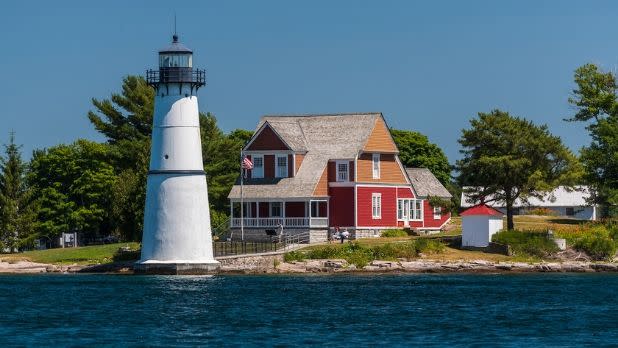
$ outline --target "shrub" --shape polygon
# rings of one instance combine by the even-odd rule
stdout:
[[[378,260],[394,260],[400,258],[410,259],[416,257],[418,254],[416,247],[416,243],[412,242],[405,243],[390,243],[382,245],[374,246],[372,249],[372,253],[373,259]]]
[[[546,231],[530,231],[504,230],[493,235],[492,240],[497,243],[506,244],[510,246],[514,254],[520,256],[546,257],[558,251],[558,248],[554,241],[548,238]]]
[[[303,253],[299,251],[290,251],[292,252],[285,253],[284,256],[284,260],[285,262],[300,261],[304,260],[306,257],[307,256]]]
[[[434,239],[423,238],[415,239],[415,247],[417,253],[430,254],[435,254],[444,252],[445,246],[441,241]]]
[[[395,237],[407,237],[408,235],[406,231],[399,229],[389,229],[382,231],[381,236],[382,237],[388,237],[386,238]]]
[[[574,249],[585,252],[594,260],[611,260],[616,253],[616,242],[608,236],[600,233],[596,233],[587,235],[577,240],[573,245]]]

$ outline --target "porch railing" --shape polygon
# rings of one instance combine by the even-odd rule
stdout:
[[[244,218],[244,227],[265,228],[276,228],[281,225],[284,227],[328,227],[328,218],[292,217],[288,217],[284,218]],[[241,218],[231,218],[231,227],[241,227]]]

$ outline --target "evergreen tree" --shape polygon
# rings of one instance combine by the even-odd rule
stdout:
[[[34,216],[32,210],[31,194],[26,182],[26,166],[22,160],[20,150],[21,146],[15,145],[15,140],[14,133],[11,133],[9,143],[4,145],[5,152],[4,156],[0,156],[0,249],[4,250],[15,251],[22,247],[28,247],[32,245],[33,239],[33,228]]]
[[[495,200],[505,202],[507,213],[507,229],[513,229],[513,203],[518,199],[525,201],[530,197],[542,197],[545,193],[560,185],[572,186],[579,180],[581,169],[576,157],[563,145],[559,137],[553,136],[545,125],[538,126],[527,120],[512,116],[500,110],[495,110],[489,113],[479,113],[478,117],[470,121],[472,127],[464,130],[459,142],[463,148],[460,152],[464,157],[456,163],[460,174],[459,178],[461,186],[471,186],[470,195],[475,201],[479,201],[491,195]]]
[[[146,183],[150,152],[150,144],[154,107],[154,91],[141,76],[128,76],[123,81],[121,94],[112,94],[110,99],[99,100],[93,99],[95,110],[88,113],[88,117],[96,129],[105,136],[112,155],[110,164],[114,167],[118,177],[112,188],[113,201],[112,218],[116,223],[120,233],[126,240],[140,240],[142,230],[145,199]],[[250,137],[252,133],[248,131],[238,130],[226,135],[218,126],[215,116],[209,113],[200,113],[199,117],[204,167],[207,177],[211,207],[221,213],[227,214],[229,210],[227,196],[239,172],[239,155],[240,149]]]
[[[578,86],[573,92],[573,96],[569,99],[569,103],[576,107],[577,113],[566,121],[576,121],[585,123],[592,140],[590,145],[581,149],[581,160],[585,171],[584,178],[591,189],[591,203],[599,204],[602,208],[601,215],[606,216],[611,215],[611,208],[618,205],[618,99],[617,95],[618,87],[615,75],[610,72],[603,72],[596,66],[592,64],[587,64],[575,70],[575,82]]]

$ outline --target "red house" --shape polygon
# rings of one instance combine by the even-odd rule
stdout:
[[[253,162],[254,168],[249,170],[242,186],[243,221],[240,216],[241,188],[240,181],[233,187],[228,197],[231,203],[231,229],[235,236],[243,222],[245,238],[252,239],[265,238],[267,231],[282,227],[287,234],[310,232],[312,242],[326,239],[327,231],[336,227],[349,230],[354,238],[377,236],[385,229],[398,228],[410,228],[422,230],[440,230],[450,219],[450,213],[430,206],[427,199],[431,195],[450,199],[450,194],[426,168],[404,168],[399,160],[397,148],[381,113],[344,114],[295,116],[266,116],[262,117],[252,138],[242,151]]]

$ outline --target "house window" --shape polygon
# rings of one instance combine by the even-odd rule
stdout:
[[[282,203],[280,202],[271,202],[270,205],[270,216],[273,217],[282,217]]]
[[[423,201],[415,199],[398,199],[398,220],[411,221],[423,221]]]
[[[373,193],[372,196],[372,215],[373,219],[380,219],[381,217],[381,194],[379,193]]]
[[[569,216],[573,216],[575,215],[575,211],[573,207],[566,207],[566,215]]]
[[[422,200],[411,200],[411,204],[410,209],[411,207],[410,218],[412,220],[423,220],[423,204]]]
[[[255,178],[263,178],[264,176],[264,159],[263,155],[253,155],[252,158],[253,162],[252,177]]]
[[[276,158],[276,177],[281,178],[287,177],[288,175],[288,156],[286,155],[277,155]]]
[[[337,181],[340,182],[347,182],[349,179],[349,169],[348,165],[349,165],[348,161],[337,161],[336,164],[336,173]]]
[[[436,219],[441,219],[442,215],[442,211],[441,207],[433,207],[433,218]]]
[[[380,177],[380,154],[373,153],[372,158],[373,178],[374,179],[379,179]]]

